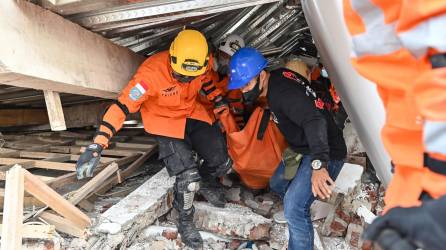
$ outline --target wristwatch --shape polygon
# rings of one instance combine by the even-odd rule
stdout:
[[[327,164],[326,162],[322,162],[321,160],[316,159],[311,162],[311,166],[313,170],[320,170],[322,168],[327,168]]]

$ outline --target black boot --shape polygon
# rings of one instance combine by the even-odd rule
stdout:
[[[217,207],[224,207],[227,202],[226,197],[225,199],[224,189],[223,185],[219,182],[217,178],[210,177],[212,178],[202,178],[201,182],[200,183],[200,188],[198,192],[201,195],[205,198],[208,202]]]
[[[189,247],[193,249],[202,249],[203,247],[203,241],[198,231],[195,227],[193,220],[194,213],[194,209],[192,206],[192,208],[186,211],[180,211],[179,213],[179,217],[178,232],[181,236],[181,239],[184,244]]]

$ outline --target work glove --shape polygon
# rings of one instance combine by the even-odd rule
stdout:
[[[436,200],[425,201],[422,206],[418,207],[403,208],[399,207],[391,209],[383,216],[376,219],[366,230],[363,236],[365,240],[370,240],[375,242],[385,250],[390,249],[409,249],[398,247],[404,244],[400,241],[405,241],[414,246],[413,249],[420,248],[426,250],[430,250],[445,249],[446,245],[446,195],[440,199]],[[395,235],[385,233],[388,229],[393,230],[401,236],[399,241],[395,239]]]
[[[217,114],[221,114],[224,110],[229,110],[229,106],[228,102],[225,98],[221,96],[217,96],[214,100],[213,102],[214,106],[214,114],[219,115]]]
[[[99,144],[94,143],[89,145],[79,158],[76,164],[77,179],[82,179],[86,177],[92,177],[93,175],[94,170],[97,166],[99,162],[103,148],[100,144]]]

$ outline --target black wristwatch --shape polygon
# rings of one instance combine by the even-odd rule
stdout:
[[[311,166],[313,170],[319,170],[323,168],[327,169],[327,162],[322,161],[317,159],[316,159],[311,162]]]

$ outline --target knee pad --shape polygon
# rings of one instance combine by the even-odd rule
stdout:
[[[194,168],[195,169],[189,169],[184,171],[176,176],[175,191],[175,196],[174,205],[178,210],[183,211],[188,210],[192,207],[195,193],[199,190],[200,186],[200,179],[201,179],[199,174],[198,169]]]

